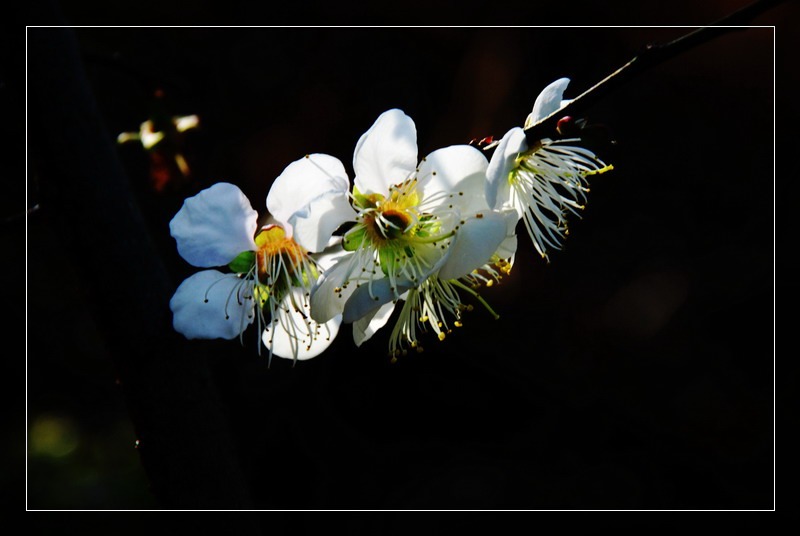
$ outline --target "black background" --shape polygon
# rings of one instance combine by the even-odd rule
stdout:
[[[346,327],[324,355],[298,365],[257,356],[254,341],[178,341],[171,350],[187,378],[200,374],[208,391],[179,398],[177,431],[194,427],[193,397],[211,400],[223,417],[226,434],[185,446],[213,454],[187,455],[184,462],[197,479],[151,483],[160,462],[139,463],[148,448],[135,405],[150,393],[130,395],[121,385],[114,347],[120,344],[104,327],[110,313],[95,297],[115,292],[114,286],[97,289],[95,271],[115,270],[114,265],[86,265],[72,246],[82,239],[70,225],[67,188],[55,178],[58,167],[36,133],[48,125],[38,108],[48,88],[28,87],[28,207],[38,206],[27,218],[27,508],[32,509],[656,509],[770,509],[774,508],[775,252],[776,213],[789,202],[775,173],[775,106],[779,123],[797,112],[781,82],[792,37],[767,27],[726,34],[636,77],[592,106],[586,117],[607,127],[616,144],[597,148],[615,171],[596,178],[582,220],[573,219],[567,245],[546,264],[537,256],[520,224],[520,246],[512,276],[482,294],[502,316],[497,322],[478,306],[446,342],[430,341],[425,351],[391,364],[386,356],[388,328],[357,349]],[[559,76],[572,78],[566,97],[573,97],[630,59],[648,42],[664,42],[690,30],[676,27],[334,28],[81,28],[73,29],[82,64],[109,140],[134,129],[153,111],[155,89],[165,92],[161,104],[171,115],[199,114],[202,126],[186,135],[181,146],[193,170],[191,179],[153,190],[145,150],[133,144],[114,147],[173,289],[195,270],[178,256],[166,226],[185,198],[220,180],[238,184],[262,214],[269,185],[288,163],[311,151],[337,155],[352,173],[352,151],[358,138],[384,109],[400,107],[416,121],[420,156],[440,147],[503,132],[522,123],[540,89]],[[43,416],[57,416],[78,440],[76,450],[60,458],[31,452],[30,428]],[[242,474],[241,501],[217,502],[198,486],[218,444],[221,458]],[[742,4],[719,2],[660,12],[643,24],[702,24]],[[163,11],[158,22],[129,8],[110,24],[194,24],[205,12],[202,4],[192,19],[168,2],[140,8]],[[101,15],[64,4],[67,24],[109,24]],[[753,21],[771,26],[798,12],[788,3]],[[21,221],[9,207],[4,239],[18,249]],[[536,20],[503,20],[493,11],[480,24],[529,24]],[[7,82],[3,104],[11,108],[20,88]],[[798,140],[792,130],[777,146]],[[643,12],[627,12],[625,25]]]

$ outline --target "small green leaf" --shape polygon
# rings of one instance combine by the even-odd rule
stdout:
[[[248,273],[255,263],[255,252],[251,251],[244,251],[236,256],[233,261],[230,262],[228,266],[234,273]]]

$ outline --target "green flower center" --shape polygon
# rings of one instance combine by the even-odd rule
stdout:
[[[377,262],[385,275],[405,273],[413,275],[422,267],[414,260],[420,253],[419,247],[435,248],[443,244],[437,244],[451,237],[454,232],[442,233],[442,224],[439,218],[420,209],[421,200],[417,188],[417,180],[414,178],[390,187],[389,195],[375,194],[364,195],[354,189],[354,207],[359,212],[357,218],[358,223],[345,234],[342,245],[346,251],[372,251],[376,256]]]

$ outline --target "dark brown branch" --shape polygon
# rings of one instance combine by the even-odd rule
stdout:
[[[658,65],[691,49],[726,33],[741,29],[759,15],[785,1],[786,0],[758,0],[708,26],[699,28],[685,35],[664,44],[648,44],[644,50],[622,66],[582,93],[567,105],[524,130],[529,143],[535,143],[543,138],[552,136],[555,131],[558,120],[566,115],[581,116],[594,103],[609,92],[639,73]],[[493,148],[496,144],[486,146],[487,150]]]

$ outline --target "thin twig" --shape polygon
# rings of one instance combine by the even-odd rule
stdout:
[[[525,129],[526,139],[532,144],[546,137],[552,136],[555,131],[558,120],[566,115],[579,116],[592,104],[625,81],[649,68],[656,66],[701,44],[733,30],[740,30],[759,15],[785,1],[786,0],[756,0],[756,1],[720,19],[711,25],[702,27],[664,44],[648,44],[642,52],[600,81],[582,93],[565,106]],[[498,144],[496,142],[486,146],[483,150],[491,150]]]

